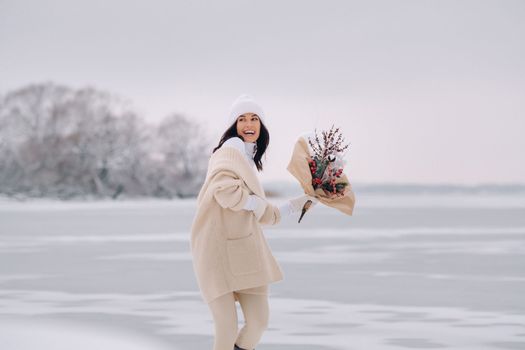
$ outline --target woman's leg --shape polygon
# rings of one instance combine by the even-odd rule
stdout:
[[[269,317],[268,295],[238,293],[238,298],[244,315],[245,323],[240,331],[235,343],[239,348],[250,350],[255,349],[255,347],[259,342],[264,331],[267,329]]]
[[[230,292],[211,301],[208,305],[212,313],[214,321],[215,337],[213,350],[232,350],[237,336],[238,328],[238,323],[237,312],[233,292]]]

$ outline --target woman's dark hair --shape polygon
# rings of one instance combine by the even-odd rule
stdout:
[[[270,138],[269,133],[267,129],[264,124],[260,120],[260,131],[259,136],[256,142],[257,150],[254,159],[255,164],[258,170],[262,172],[263,168],[261,159],[267,148],[269,143]],[[224,133],[221,137],[218,146],[213,149],[213,153],[222,146],[225,141],[233,137],[240,137],[244,141],[243,137],[237,133],[237,119]]]

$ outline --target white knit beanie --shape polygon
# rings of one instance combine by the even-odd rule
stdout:
[[[264,113],[260,105],[255,101],[251,95],[245,94],[241,94],[233,103],[231,107],[230,113],[228,119],[228,126],[232,125],[237,119],[241,115],[245,113],[254,113],[258,115],[262,123],[266,125],[265,120]]]

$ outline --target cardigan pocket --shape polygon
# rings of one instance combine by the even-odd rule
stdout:
[[[262,269],[261,259],[259,250],[259,246],[256,240],[257,236],[252,231],[248,236],[232,239],[226,239],[226,245],[229,264],[232,274],[238,276],[257,272]]]

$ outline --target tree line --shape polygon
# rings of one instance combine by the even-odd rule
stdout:
[[[204,131],[198,123],[180,114],[170,114],[157,124],[147,123],[125,100],[108,92],[89,87],[77,89],[63,85],[47,82],[27,86],[11,91],[0,97],[0,194],[12,197],[51,197],[65,199],[83,197],[105,197],[109,198],[128,197],[151,197],[182,198],[196,195],[204,180],[208,160],[212,148]]]

